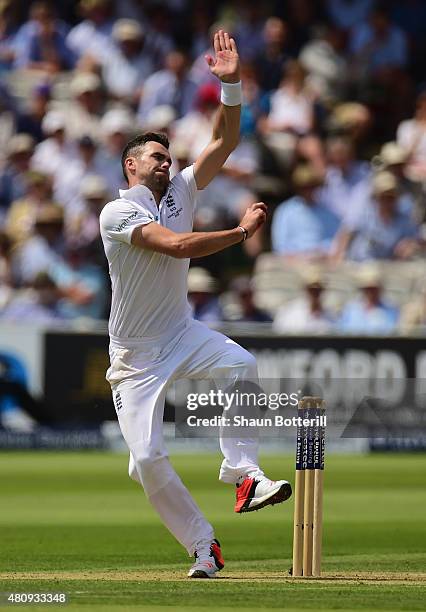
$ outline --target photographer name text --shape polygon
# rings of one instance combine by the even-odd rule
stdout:
[[[325,415],[313,418],[306,418],[298,417],[286,418],[281,415],[276,415],[269,417],[250,418],[242,415],[237,415],[232,417],[228,417],[221,415],[216,415],[209,418],[201,418],[194,415],[187,416],[186,422],[189,427],[281,427],[304,427],[308,428],[325,427],[327,424]]]

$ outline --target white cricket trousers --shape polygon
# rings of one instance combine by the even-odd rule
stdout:
[[[232,340],[197,321],[188,319],[170,333],[157,338],[123,339],[111,337],[110,348],[111,366],[107,373],[107,379],[111,384],[114,402],[121,430],[130,451],[129,476],[142,485],[149,500],[169,530],[192,556],[198,544],[211,541],[214,537],[213,529],[170,464],[163,437],[163,415],[166,392],[172,382],[181,378],[228,380],[233,383],[242,380],[257,380],[258,375],[255,357]],[[226,483],[235,484],[240,477],[255,472],[260,472],[258,465],[258,438],[240,439],[224,437],[220,439],[220,447],[224,457],[220,470],[219,479]]]

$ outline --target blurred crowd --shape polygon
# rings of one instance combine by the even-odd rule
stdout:
[[[104,204],[126,187],[121,171],[120,154],[127,140],[142,130],[166,132],[170,138],[174,173],[194,161],[209,140],[221,86],[210,73],[204,55],[211,52],[212,33],[221,26],[235,36],[241,60],[243,92],[240,143],[221,172],[199,196],[193,229],[205,231],[233,227],[249,204],[263,199],[269,205],[270,216],[263,231],[229,251],[193,263],[188,286],[195,317],[207,321],[254,321],[267,324],[280,333],[387,333],[426,324],[426,299],[422,291],[401,309],[383,299],[380,275],[371,265],[387,260],[426,262],[426,3],[422,0],[265,0],[64,0],[60,2],[0,0],[0,320],[62,324],[64,320],[107,319],[109,310],[109,278],[99,234],[98,215]],[[306,264],[306,279],[298,297],[273,308],[259,307],[252,278],[260,254],[274,252],[284,268]],[[336,270],[347,261],[360,262],[359,296],[332,313],[323,306],[324,279],[311,266]]]

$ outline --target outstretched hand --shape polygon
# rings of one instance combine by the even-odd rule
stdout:
[[[205,56],[211,72],[223,82],[234,83],[240,81],[240,69],[239,58],[235,41],[227,32],[220,30],[214,34],[214,45],[215,57],[208,55]]]

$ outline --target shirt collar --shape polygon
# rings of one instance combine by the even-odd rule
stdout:
[[[138,184],[126,190],[120,189],[119,194],[120,198],[124,198],[132,200],[132,199],[136,200],[140,200],[147,197],[153,198],[153,195],[150,189],[144,185]]]
[[[119,194],[120,198],[124,198],[138,202],[146,202],[146,198],[155,202],[154,196],[151,190],[146,186],[142,184],[138,184],[126,190],[119,189]],[[168,195],[170,187],[170,182],[162,199]]]

